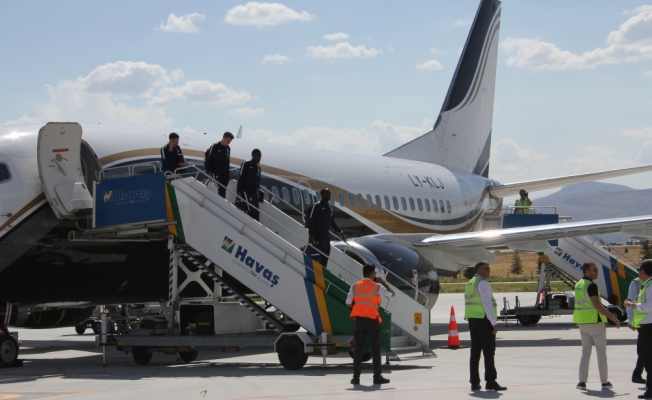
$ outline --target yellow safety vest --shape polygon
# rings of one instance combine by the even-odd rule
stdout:
[[[515,203],[516,207],[528,207],[526,208],[517,208],[515,212],[517,214],[530,214],[531,212],[528,204],[528,200],[526,197],[526,199],[522,201],[518,198]]]
[[[633,322],[632,326],[639,329],[642,321],[648,313],[640,311],[635,308],[634,311],[634,315]],[[641,303],[641,304],[646,302],[646,290],[648,286],[652,283],[652,279],[649,279],[645,285],[641,289],[638,294],[637,303]]]
[[[467,284],[465,290],[465,315],[464,319],[475,318],[483,319],[486,315],[480,294],[478,290],[478,285],[480,281],[485,280],[479,275],[475,275]],[[494,314],[497,318],[497,305],[492,292],[492,303]]]
[[[575,287],[575,303],[573,315],[573,323],[580,325],[583,324],[594,324],[598,322],[598,315],[602,323],[606,322],[606,317],[598,313],[598,312],[593,305],[591,300],[587,292],[588,286],[593,282],[590,280],[582,278],[577,283]],[[598,287],[598,297],[601,297]]]

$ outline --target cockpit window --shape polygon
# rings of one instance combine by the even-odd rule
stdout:
[[[0,162],[0,184],[7,182],[11,180],[11,174],[7,164]]]

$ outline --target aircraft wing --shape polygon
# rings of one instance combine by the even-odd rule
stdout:
[[[521,242],[535,242],[544,241],[567,237],[618,232],[622,232],[627,236],[638,239],[648,239],[652,237],[652,215],[629,217],[578,222],[574,222],[502,229],[485,231],[431,236],[412,242],[413,247],[432,246],[438,246],[462,248],[483,248],[491,246],[513,244]],[[380,237],[385,237],[389,234],[381,234]]]
[[[514,195],[518,195],[520,188],[527,191],[544,190],[578,183],[611,178],[644,172],[652,171],[652,165],[643,166],[606,171],[568,176],[536,180],[505,184],[493,185],[488,188],[491,197],[500,198]]]

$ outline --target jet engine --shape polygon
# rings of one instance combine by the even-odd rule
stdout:
[[[429,308],[433,307],[437,300],[440,290],[439,276],[433,264],[424,257],[417,251],[408,247],[382,239],[371,237],[350,238],[347,242],[334,242],[334,246],[358,262],[364,264],[375,265],[379,272],[385,275],[388,282],[404,292]],[[414,289],[413,282],[415,278],[417,282],[418,292]]]

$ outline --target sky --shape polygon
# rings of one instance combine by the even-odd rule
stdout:
[[[440,110],[479,1],[285,1],[278,3],[235,1],[139,1],[83,2],[65,1],[0,1],[0,124],[58,121],[156,127],[183,132],[207,133],[219,139],[225,130],[235,131],[242,125],[244,138],[369,154],[382,154],[430,130]],[[489,177],[505,183],[648,164],[652,164],[652,2],[630,1],[577,0],[503,1]],[[642,189],[652,187],[652,172],[608,181]]]

